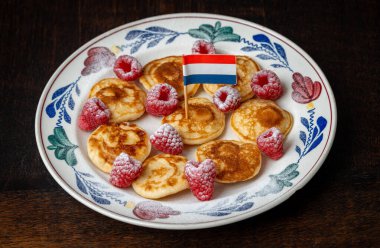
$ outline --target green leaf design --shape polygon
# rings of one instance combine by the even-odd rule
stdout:
[[[208,24],[202,24],[199,28],[199,30],[206,32],[208,35],[212,37],[215,32],[215,30],[213,26]]]
[[[224,41],[239,42],[240,40],[240,36],[236,34],[221,34],[217,36],[216,36],[213,41],[215,42]]]
[[[48,138],[49,142],[54,146],[58,147],[62,147],[62,144],[57,140],[56,136],[52,135],[49,135]]]
[[[65,160],[65,161],[69,166],[73,166],[77,164],[77,160],[74,152],[75,150],[78,146],[71,143],[68,138],[66,133],[63,127],[55,127],[53,131],[53,135],[48,135],[48,141],[52,144],[48,146],[47,147],[48,150],[54,150],[54,154],[57,159],[60,160]]]
[[[197,29],[190,29],[188,32],[190,36],[194,37],[195,38],[203,39],[207,41],[212,41],[212,37],[207,33],[201,30]]]
[[[55,127],[54,130],[54,135],[58,142],[64,146],[74,146],[68,139],[68,138],[64,129],[62,128],[64,127]]]
[[[60,160],[61,160],[65,159],[68,149],[66,149],[66,147],[64,148],[57,148],[55,151],[55,157]]]
[[[75,153],[74,152],[77,147],[75,146],[68,150],[65,157],[65,161],[69,166],[73,166],[77,164],[77,160],[75,156]]]
[[[218,31],[221,27],[221,22],[219,21],[218,20],[215,24],[215,30]]]
[[[232,34],[233,32],[233,31],[232,27],[226,26],[227,27],[223,27],[218,30],[215,34],[215,36],[217,36],[221,34]]]
[[[213,43],[223,41],[240,42],[240,36],[236,34],[233,33],[233,28],[229,26],[222,27],[220,21],[217,21],[214,26],[213,26],[209,24],[204,24],[200,25],[198,29],[191,29],[188,31],[189,35],[195,38],[202,39]]]

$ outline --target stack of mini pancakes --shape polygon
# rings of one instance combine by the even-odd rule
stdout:
[[[189,119],[185,119],[184,102],[180,103],[176,110],[171,114],[162,118],[162,123],[167,123],[173,126],[180,134],[184,143],[188,145],[201,145],[197,148],[196,157],[199,162],[209,158],[215,162],[217,171],[216,181],[220,183],[232,183],[249,180],[257,175],[261,167],[261,154],[256,144],[256,140],[259,135],[271,127],[277,127],[286,136],[292,127],[293,121],[291,114],[281,108],[273,101],[254,98],[254,94],[250,86],[251,79],[260,67],[250,58],[246,56],[237,56],[237,69],[238,83],[234,86],[239,92],[243,102],[241,106],[232,113],[230,125],[241,140],[215,140],[224,132],[226,116],[207,98],[193,97],[197,92],[199,88],[198,84],[187,86]],[[145,105],[146,93],[134,82],[128,82],[115,78],[108,78],[100,81],[93,86],[88,97],[96,97],[100,99],[107,105],[111,112],[110,123],[99,127],[90,135],[87,144],[88,154],[94,165],[104,172],[109,173],[115,158],[122,152],[126,153],[143,163],[143,171],[141,175],[132,185],[136,193],[146,198],[157,199],[173,194],[188,188],[188,184],[184,175],[184,168],[187,158],[177,155],[161,154],[148,158],[151,150],[151,146],[147,132],[132,122],[142,116],[145,112]],[[176,89],[180,99],[183,99],[183,89],[182,56],[171,56],[154,60],[144,66],[142,75],[139,80],[146,90],[150,90],[155,84],[168,83]],[[211,96],[224,84],[203,84],[203,89]]]

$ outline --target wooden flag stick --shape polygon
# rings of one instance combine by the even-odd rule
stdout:
[[[188,102],[187,89],[187,85],[184,85],[184,97],[185,113],[185,118],[188,119]]]

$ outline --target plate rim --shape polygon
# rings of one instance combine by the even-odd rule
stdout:
[[[35,133],[37,145],[40,155],[47,169],[57,183],[70,195],[75,199],[84,205],[97,212],[108,217],[127,223],[139,226],[161,229],[183,230],[184,229],[198,229],[214,227],[228,224],[240,221],[255,216],[271,209],[279,205],[288,199],[298,190],[302,188],[313,178],[324,162],[332,147],[336,132],[337,120],[337,111],[335,98],[330,84],[322,70],[314,60],[301,48],[291,40],[273,30],[253,22],[231,16],[205,13],[188,13],[178,13],[154,16],[138,20],[121,25],[103,33],[93,38],[78,48],[67,58],[62,62],[49,79],[42,92],[38,104],[35,119]],[[194,223],[183,223],[175,224],[171,223],[153,222],[127,217],[101,207],[95,203],[85,198],[69,186],[60,176],[54,168],[45,151],[39,127],[41,122],[43,109],[42,108],[46,100],[46,96],[52,87],[53,83],[68,64],[84,50],[100,40],[113,34],[123,29],[150,22],[165,19],[185,18],[186,17],[192,17],[218,19],[235,22],[240,25],[245,25],[262,30],[290,45],[302,56],[307,60],[324,82],[324,86],[330,99],[331,111],[331,124],[330,137],[315,164],[298,183],[276,198],[254,211],[248,211],[239,215],[221,219],[210,222]]]

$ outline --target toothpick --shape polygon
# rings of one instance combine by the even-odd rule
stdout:
[[[187,94],[187,85],[184,85],[184,97],[185,113],[185,118],[188,119],[188,101],[187,97],[188,99]]]

